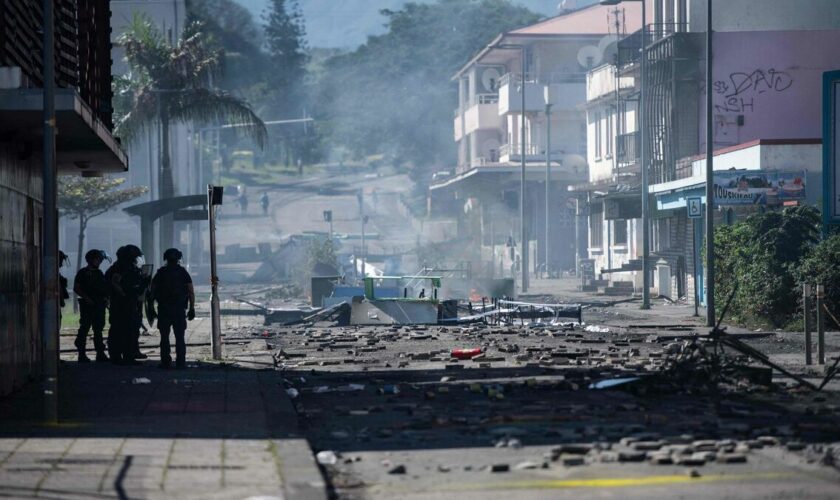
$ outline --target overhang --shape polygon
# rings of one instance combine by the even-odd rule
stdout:
[[[502,183],[509,182],[516,183],[520,181],[521,165],[500,165],[498,166],[479,166],[428,187],[432,191],[460,187],[468,185],[479,186],[483,185],[492,186],[498,186]],[[551,175],[552,182],[570,183],[581,182],[587,177],[585,169],[579,172],[572,172],[566,167],[559,165],[553,165]],[[526,182],[536,182],[545,181],[545,164],[527,164],[525,174]]]
[[[118,143],[106,126],[102,123],[74,89],[57,88],[55,95],[55,106],[57,126],[56,145],[56,159],[59,175],[85,175],[107,173],[121,173],[128,170],[128,159]],[[9,89],[0,91],[0,136],[7,140],[24,143],[36,139],[40,144],[40,138],[43,132],[43,89]]]

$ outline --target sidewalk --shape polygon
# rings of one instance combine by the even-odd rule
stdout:
[[[63,498],[246,498],[257,495],[267,498],[326,498],[325,486],[307,443],[298,433],[297,417],[277,372],[191,361],[205,349],[188,347],[188,370],[159,370],[158,361],[149,349],[150,358],[140,365],[78,364],[65,354],[60,370],[60,423],[56,426],[39,425],[41,398],[37,386],[29,387],[0,401],[0,496]],[[190,335],[191,342],[199,342],[204,329],[200,322]],[[142,338],[147,348],[158,340],[156,336]],[[73,341],[63,332],[62,347]]]

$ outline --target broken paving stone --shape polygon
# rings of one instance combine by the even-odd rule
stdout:
[[[689,477],[696,478],[697,478],[701,477],[701,473],[698,470],[694,469],[689,469],[688,473]]]
[[[317,462],[322,465],[335,465],[338,460],[338,455],[334,452],[330,450],[325,450],[317,453],[316,458]]]
[[[527,470],[540,468],[543,465],[532,461],[524,461],[514,466],[514,470]]]
[[[650,464],[657,465],[669,465],[674,463],[674,462],[670,454],[657,451],[648,455],[648,460]]]
[[[665,443],[662,441],[638,441],[633,443],[631,447],[637,451],[653,451],[661,449]]]
[[[806,446],[804,443],[800,442],[788,442],[785,447],[789,451],[800,451],[804,450]]]
[[[583,455],[587,454],[591,451],[593,447],[591,444],[583,443],[572,443],[570,444],[565,444],[552,448],[552,454],[556,453],[558,455],[562,454]]]
[[[451,471],[451,467],[444,465],[438,465],[437,468],[438,471],[443,473],[447,473]]]
[[[585,460],[583,456],[579,455],[571,455],[567,456],[560,456],[559,462],[565,467],[569,467],[580,466],[585,464]]]
[[[392,468],[388,471],[388,474],[392,474],[396,475],[400,474],[404,474],[406,473],[406,469],[405,465],[400,464]]]
[[[740,463],[747,463],[747,455],[740,453],[725,453],[717,455],[716,460],[719,463],[731,464]]]
[[[640,462],[645,460],[647,454],[645,452],[637,451],[619,451],[617,457],[619,462]]]
[[[494,473],[509,472],[510,468],[509,464],[494,464],[489,467],[489,472]]]

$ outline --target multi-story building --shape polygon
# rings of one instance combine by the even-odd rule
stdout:
[[[454,121],[454,138],[458,146],[459,158],[454,176],[431,185],[429,209],[432,215],[457,209],[459,215],[459,236],[470,240],[472,245],[463,245],[463,257],[486,275],[511,277],[524,247],[529,253],[530,273],[548,268],[555,272],[575,268],[575,249],[586,247],[576,236],[574,206],[567,186],[585,182],[587,173],[587,128],[585,114],[581,107],[586,97],[586,72],[612,56],[617,38],[609,7],[595,5],[558,15],[530,26],[500,34],[452,76],[459,88],[459,102]],[[528,236],[525,246],[520,240],[519,200],[520,186],[519,176],[523,157],[526,171],[525,224]],[[623,9],[629,22],[638,18],[639,7],[632,4]],[[546,239],[546,192],[548,196],[549,235]],[[546,186],[546,166],[550,166],[549,190]],[[522,131],[524,114],[524,142]]]
[[[41,162],[43,119],[43,20],[40,0],[4,0],[0,5],[0,344],[0,394],[5,394],[29,380],[40,377],[44,356],[57,356],[57,352],[45,352],[40,332],[39,304],[45,281],[40,275],[42,242],[48,238],[57,238],[57,234],[44,234],[42,228],[44,209],[42,191],[43,182]],[[108,0],[55,0],[56,120],[56,160],[59,175],[97,176],[105,172],[125,172],[128,160],[111,134],[110,12]]]
[[[836,45],[840,39],[840,9],[830,0],[804,0],[795,4],[780,0],[733,0],[715,3],[713,23],[714,165],[716,181],[722,189],[744,183],[795,183],[798,198],[786,203],[820,203],[820,165],[817,159],[821,141],[821,73],[840,67],[840,58],[834,51],[819,49]],[[651,195],[651,268],[665,269],[665,280],[650,278],[655,292],[671,298],[704,299],[701,249],[704,234],[702,219],[690,220],[687,207],[690,198],[704,205],[706,131],[705,94],[705,0],[647,0],[648,12],[643,46],[641,29],[620,39],[615,64],[589,72],[592,85],[604,74],[614,73],[614,88],[603,92],[609,102],[605,106],[598,98],[589,100],[590,122],[611,120],[619,124],[612,135],[618,157],[632,150],[638,160],[640,118],[643,114]],[[614,159],[615,177],[605,189],[600,183],[596,160],[590,155],[590,182],[588,186],[590,242],[605,242],[602,246],[590,245],[590,257],[595,261],[596,273],[618,280],[632,280],[638,290],[641,285],[641,230],[639,218],[629,223],[629,258],[615,256],[622,243],[610,240],[606,233],[620,234],[607,214],[626,210],[629,216],[640,217],[641,193],[637,167],[622,181],[622,166],[638,164]],[[772,188],[766,196],[738,196],[717,200],[717,217],[722,224],[756,209],[753,202],[780,207],[788,193],[779,194]],[[643,113],[636,113],[641,78],[642,56],[646,60],[645,86],[646,104]],[[600,141],[606,126],[590,128],[590,145]],[[615,109],[619,119],[611,118],[604,107]],[[632,90],[623,90],[625,78]],[[619,116],[624,112],[630,123]]]

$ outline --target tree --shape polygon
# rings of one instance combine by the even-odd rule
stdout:
[[[261,148],[266,140],[265,125],[244,101],[222,90],[210,87],[211,78],[220,76],[222,55],[218,49],[209,47],[198,23],[191,24],[176,44],[170,44],[154,26],[148,16],[136,15],[127,29],[117,40],[125,48],[127,61],[131,70],[130,84],[125,87],[131,98],[131,108],[117,123],[116,134],[127,141],[135,139],[140,131],[159,124],[161,141],[160,157],[159,192],[160,199],[174,198],[175,190],[169,150],[169,132],[171,124],[188,122],[217,123],[231,122],[241,125],[234,130],[253,138]],[[173,240],[173,220],[170,214],[160,220],[160,243],[162,248],[171,247]]]
[[[69,218],[79,220],[79,228],[76,269],[80,269],[84,250],[85,231],[90,219],[100,215],[123,203],[139,197],[148,191],[148,186],[138,186],[116,189],[125,182],[125,178],[87,178],[75,176],[61,176],[59,181],[58,192],[58,206],[60,214]]]
[[[326,64],[324,78],[320,81],[315,116],[333,141],[350,151],[357,157],[381,153],[387,154],[394,162],[408,167],[415,180],[423,180],[432,168],[450,165],[455,161],[455,148],[452,139],[452,111],[457,107],[457,87],[450,82],[452,75],[500,32],[535,22],[539,17],[525,8],[515,6],[505,0],[440,0],[431,4],[408,3],[399,11],[384,10],[388,32],[371,38],[355,51],[333,57]]]
[[[289,119],[301,117],[308,106],[308,93],[305,88],[307,73],[308,52],[305,38],[306,34],[304,22],[297,0],[271,0],[264,16],[265,41],[271,69],[266,82],[266,106],[271,115],[278,118]],[[300,133],[306,126],[284,126],[280,130],[284,147],[285,164],[290,165],[302,159],[306,150],[310,148],[307,135]]]

